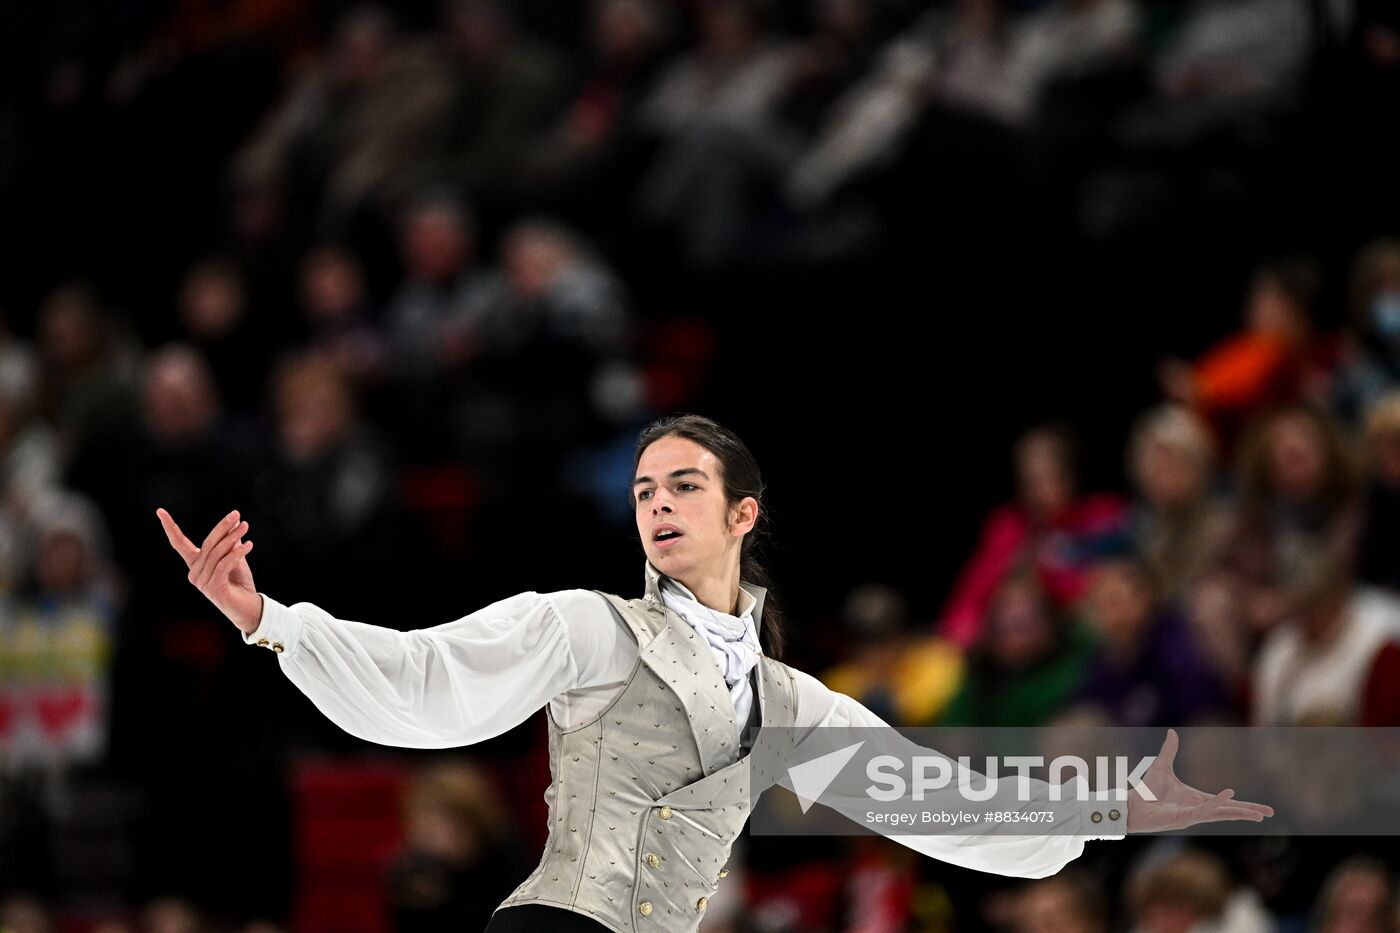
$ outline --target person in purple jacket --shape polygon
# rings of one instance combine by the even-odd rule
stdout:
[[[1100,640],[1079,692],[1078,703],[1098,710],[1115,726],[1179,726],[1231,714],[1226,690],[1202,657],[1188,625],[1178,609],[1161,603],[1150,568],[1139,558],[1125,557],[1110,561],[1098,568],[1089,593],[1087,612]]]

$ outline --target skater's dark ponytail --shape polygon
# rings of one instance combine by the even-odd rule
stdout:
[[[769,537],[771,520],[763,501],[764,485],[756,459],[740,438],[727,428],[704,416],[686,413],[678,413],[655,420],[640,433],[634,458],[634,472],[645,450],[654,442],[668,436],[676,436],[692,440],[712,453],[721,465],[727,503],[731,508],[747,497],[753,497],[759,504],[759,515],[754,527],[742,540],[740,558],[740,579],[766,589],[761,621],[761,639],[765,655],[774,658],[781,658],[785,640],[784,619],[774,597],[771,580],[761,558]]]

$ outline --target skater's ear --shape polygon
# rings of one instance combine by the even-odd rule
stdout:
[[[730,508],[730,533],[735,535],[744,534],[752,531],[757,522],[760,510],[757,499],[751,496],[746,496]]]

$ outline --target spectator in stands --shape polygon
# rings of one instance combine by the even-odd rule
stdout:
[[[597,212],[612,210],[612,205],[595,198],[598,187],[616,196],[622,187],[617,162],[631,162],[628,144],[636,109],[658,66],[666,29],[662,8],[642,0],[594,0],[590,7],[586,72],[559,117],[536,141],[522,167],[534,186],[544,187],[566,200],[585,203],[590,222],[605,223],[608,219]]]
[[[237,659],[208,635],[203,607],[180,592],[143,584],[156,575],[158,558],[124,518],[147,508],[154,498],[173,497],[203,515],[231,500],[251,498],[252,481],[268,452],[261,431],[230,421],[223,409],[219,391],[201,355],[186,344],[168,344],[151,355],[143,372],[140,427],[104,460],[89,462],[81,472],[110,521],[116,554],[131,581],[116,634],[116,666],[113,676],[112,771],[134,785],[142,815],[129,831],[130,871],[198,900],[220,897],[216,867],[236,864],[251,851],[279,866],[290,842],[265,820],[250,820],[241,808],[210,810],[207,800],[237,794],[235,788],[253,783],[268,793],[266,813],[276,812],[284,796],[277,759],[286,725],[277,722],[247,731],[245,712],[227,703],[226,681],[240,670]],[[256,892],[238,891],[239,905],[266,909],[286,893],[281,880],[271,879]],[[210,764],[194,781],[189,770],[158,766],[174,735],[188,760]],[[222,840],[217,850],[192,861],[188,853],[212,835]]]
[[[448,189],[434,189],[421,192],[405,209],[399,229],[399,241],[405,269],[405,277],[386,313],[394,371],[399,378],[427,379],[463,362],[470,356],[473,321],[468,320],[473,292],[478,286],[474,265],[477,246],[472,212],[461,199]]]
[[[1393,390],[1378,398],[1369,408],[1365,417],[1367,458],[1369,476],[1360,542],[1358,548],[1358,578],[1400,592],[1400,391]]]
[[[1045,724],[1069,705],[1082,683],[1093,649],[1093,635],[1076,619],[1060,616],[1033,574],[1021,572],[1003,580],[988,608],[988,616],[977,644],[968,656],[963,682],[939,721],[944,726],[1033,726]]]
[[[1247,592],[1235,575],[1222,565],[1206,575],[1189,594],[1183,606],[1189,626],[1204,662],[1226,693],[1228,707],[1239,716],[1249,705],[1252,653],[1259,639],[1258,633],[1249,622]],[[1264,605],[1271,607],[1277,597],[1270,589],[1263,589]]]
[[[772,177],[797,154],[799,141],[778,118],[779,107],[796,79],[800,51],[795,43],[779,41],[763,27],[754,0],[717,0],[696,6],[698,38],[697,46],[665,67],[639,109],[639,128],[659,140],[660,148],[640,184],[637,207],[646,223],[677,228],[689,260],[703,266],[723,265],[741,256],[754,181]]]
[[[326,244],[309,251],[301,266],[300,285],[301,302],[308,332],[306,343],[308,349],[325,354],[334,360],[358,387],[366,389],[376,386],[387,375],[387,345],[375,322],[362,266],[353,253],[341,246]]]
[[[285,571],[325,592],[333,591],[371,612],[375,606],[387,609],[393,595],[377,582],[384,574],[407,575],[419,553],[406,536],[398,482],[399,453],[388,445],[381,430],[362,417],[357,396],[347,376],[333,361],[311,353],[283,360],[273,378],[276,445],[269,465],[254,480],[252,499],[262,523],[266,552],[277,555],[278,573]]]
[[[1354,558],[1361,517],[1355,456],[1334,418],[1324,410],[1308,406],[1289,406],[1265,413],[1251,426],[1241,450],[1237,518],[1224,563],[1244,590],[1247,620],[1255,631],[1263,633],[1279,620],[1283,605],[1279,597],[1279,586],[1289,583],[1284,568],[1301,555],[1323,552],[1348,568]]]
[[[552,219],[534,218],[518,222],[503,236],[500,267],[484,276],[467,313],[476,324],[473,334],[475,356],[455,380],[451,428],[457,450],[481,469],[497,475],[503,470],[518,479],[521,469],[538,468],[551,457],[596,440],[604,427],[630,423],[638,411],[607,391],[613,367],[624,365],[632,349],[632,322],[622,285],[613,272],[570,230]],[[548,377],[521,381],[520,372],[548,373]]]
[[[1318,933],[1394,933],[1397,925],[1395,884],[1392,872],[1383,862],[1368,856],[1354,856],[1345,860],[1329,873],[1317,898],[1313,928]]]
[[[1210,421],[1227,462],[1232,461],[1239,433],[1250,418],[1271,405],[1289,404],[1323,395],[1329,375],[1335,367],[1338,349],[1334,340],[1316,333],[1314,318],[1323,286],[1320,271],[1312,260],[1291,260],[1266,264],[1257,271],[1250,286],[1244,314],[1245,328],[1221,340],[1191,363],[1177,359],[1166,359],[1158,369],[1162,390],[1167,397],[1192,406]]]
[[[134,421],[137,372],[139,355],[133,338],[120,322],[100,308],[92,291],[83,285],[71,284],[56,289],[47,296],[38,323],[39,383],[36,396],[38,413],[59,431],[65,453],[71,457],[86,449],[98,449],[131,428]]]
[[[1400,687],[1395,678],[1400,662],[1400,598],[1382,591],[1356,586],[1347,564],[1323,549],[1299,557],[1288,563],[1285,588],[1287,616],[1266,638],[1255,659],[1251,722],[1258,725],[1363,725],[1400,723]]]
[[[496,907],[529,871],[531,863],[514,840],[507,812],[487,773],[467,759],[440,761],[416,772],[404,797],[404,830],[402,847],[389,864],[387,881],[394,928],[399,933],[434,933],[445,929],[477,930],[485,927]]]
[[[1334,387],[1333,402],[1338,413],[1348,424],[1359,425],[1364,414],[1379,397],[1400,384],[1400,238],[1386,238],[1373,241],[1359,253],[1353,265],[1350,287],[1350,326],[1344,350],[1344,361]]]
[[[24,893],[6,894],[0,901],[0,930],[11,933],[54,933],[56,928],[50,907],[37,897]]]
[[[1111,724],[1122,726],[1182,726],[1221,716],[1227,712],[1227,694],[1211,668],[1203,660],[1190,628],[1177,608],[1162,605],[1152,573],[1141,560],[1127,558],[1110,561],[1097,568],[1084,610],[1099,640],[1077,700],[1104,713]]]
[[[125,519],[147,507],[153,498],[172,497],[198,513],[207,514],[229,499],[247,495],[249,479],[260,456],[259,444],[236,430],[224,415],[217,387],[204,359],[188,345],[169,344],[152,353],[143,372],[140,429],[104,458],[81,463],[73,475],[109,520],[116,558],[130,580],[128,615],[121,628],[123,669],[136,675],[132,692],[117,703],[118,711],[134,730],[116,739],[133,738],[143,750],[153,738],[144,725],[160,706],[159,697],[146,689],[145,672],[177,692],[198,682],[217,665],[217,655],[199,649],[200,621],[185,600],[138,585],[156,572],[153,557]],[[197,713],[202,705],[192,699],[181,711]]]
[[[231,416],[242,417],[256,415],[262,408],[269,364],[276,352],[276,346],[269,346],[270,336],[264,324],[254,320],[250,312],[243,275],[231,262],[215,258],[196,263],[185,276],[179,296],[179,315],[185,339],[200,353],[225,397]]]
[[[1053,877],[1034,881],[1020,890],[1015,899],[1010,928],[1015,933],[1108,933],[1108,904],[1099,882],[1077,871],[1062,871]]]
[[[141,933],[203,933],[207,929],[203,913],[197,905],[184,897],[169,895],[161,895],[152,898],[143,905],[139,913],[139,924]]]
[[[1185,849],[1160,859],[1143,864],[1128,878],[1125,894],[1132,920],[1131,933],[1271,933],[1277,926],[1252,890],[1233,886],[1226,864],[1217,856],[1198,849]]]
[[[381,6],[366,4],[353,7],[338,20],[331,50],[304,71],[279,104],[268,113],[250,141],[235,158],[238,175],[253,186],[279,182],[290,183],[292,203],[310,203],[320,218],[319,233],[333,232],[365,208],[385,212],[426,181],[423,171],[444,150],[447,119],[453,113],[453,87],[441,54],[432,41],[398,34],[391,15]]]
[[[112,655],[120,593],[107,556],[109,542],[102,516],[92,502],[71,492],[48,491],[35,504],[36,558],[31,572],[0,609],[0,713],[0,758],[15,766],[39,766],[60,771],[74,766],[102,764],[108,750]]]
[[[111,526],[115,559],[135,581],[147,578],[153,558],[127,519],[146,508],[151,496],[176,498],[198,513],[217,508],[226,497],[246,494],[248,476],[261,454],[262,443],[247,432],[248,424],[232,423],[224,411],[215,378],[201,355],[187,344],[169,344],[151,355],[142,374],[139,421],[135,429],[101,448],[77,453],[67,468],[67,483],[95,500]]]
[[[533,39],[514,22],[508,5],[498,0],[450,0],[442,6],[442,22],[452,94],[444,122],[447,136],[445,158],[437,177],[459,186],[479,201],[502,200],[522,194],[522,182],[529,178],[519,171],[539,134],[555,120],[567,100],[568,88],[565,62],[551,46]]]
[[[1128,468],[1139,494],[1131,515],[1131,531],[1134,544],[1160,582],[1162,599],[1179,603],[1220,560],[1233,522],[1229,508],[1212,494],[1214,445],[1207,425],[1187,407],[1163,404],[1139,417],[1130,439]]]
[[[59,433],[52,425],[35,415],[33,410],[37,374],[33,352],[27,345],[0,334],[0,595],[10,591],[27,571],[33,559],[33,544],[30,523],[36,499],[58,485],[62,466]]]
[[[781,107],[783,119],[808,138],[815,133],[840,95],[868,70],[874,59],[883,10],[878,5],[852,0],[807,0],[805,14],[806,27],[801,38],[794,84]]]
[[[917,123],[930,102],[1019,129],[1031,127],[1042,91],[1054,79],[1097,67],[1128,53],[1139,28],[1134,4],[1121,0],[1043,4],[1033,12],[1016,16],[999,0],[961,0],[951,8],[935,7],[887,45],[870,74],[856,83],[831,109],[824,127],[787,176],[786,191],[795,204],[811,207],[824,201],[854,177],[886,156]]]
[[[505,233],[501,247],[502,265],[483,287],[479,299],[484,332],[483,341],[494,353],[514,352],[526,342],[539,336],[549,341],[576,345],[598,355],[630,351],[630,322],[622,284],[602,260],[587,249],[582,239],[557,221],[538,217],[521,220]]]
[[[852,646],[847,659],[824,674],[821,680],[834,690],[856,698],[888,723],[896,725],[920,725],[936,721],[962,680],[962,654],[946,640],[910,630],[906,600],[892,587],[870,582],[852,589],[845,599],[842,618]]]
[[[421,192],[405,209],[397,232],[405,269],[404,280],[389,303],[384,322],[388,344],[399,447],[412,457],[446,452],[436,443],[447,402],[443,375],[466,364],[478,348],[478,319],[473,298],[481,283],[475,265],[476,239],[472,212],[456,194],[444,188]]]
[[[1154,62],[1154,79],[1163,97],[1178,103],[1180,120],[1172,126],[1180,138],[1190,129],[1202,130],[1222,117],[1238,116],[1241,111],[1274,108],[1286,103],[1308,64],[1306,6],[1289,0],[1198,0],[1186,5],[1185,14],[1165,40]],[[1196,120],[1184,120],[1187,112],[1194,112]],[[1184,105],[1194,104],[1190,111]]]
[[[22,413],[24,421],[32,411],[34,405],[38,370],[38,360],[32,345],[11,332],[8,321],[0,314],[0,397],[13,413]]]
[[[1124,551],[1128,545],[1126,504],[1119,496],[1108,493],[1080,495],[1073,440],[1064,429],[1041,426],[1026,433],[1017,441],[1014,457],[1017,483],[1017,501],[996,508],[984,522],[976,550],[960,573],[937,626],[938,633],[964,648],[976,641],[988,601],[1012,567],[1022,562],[1033,567],[1054,605],[1065,608],[1083,593],[1093,565],[1108,555]]]

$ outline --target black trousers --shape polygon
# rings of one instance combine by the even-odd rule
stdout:
[[[607,927],[583,914],[545,905],[527,904],[498,909],[493,915],[484,933],[609,933]]]

